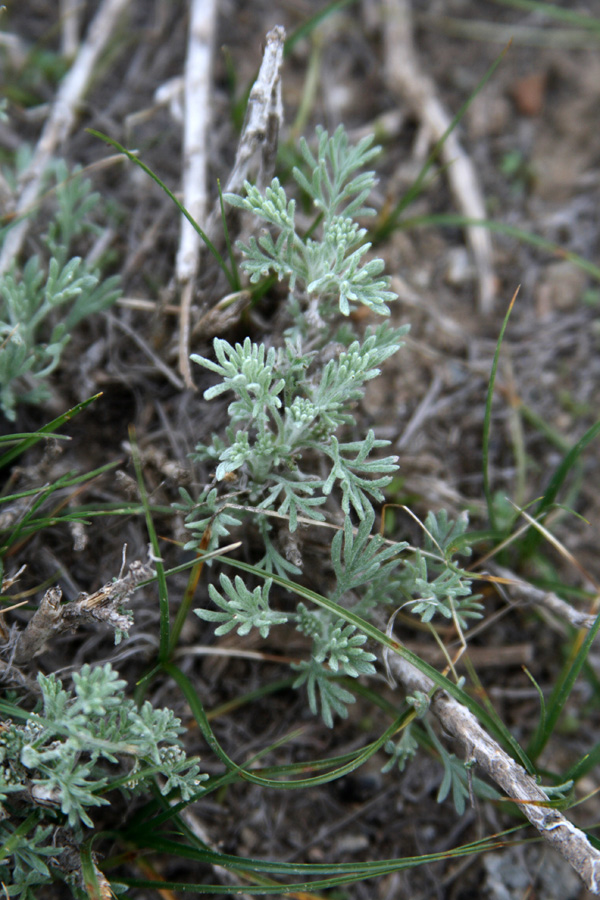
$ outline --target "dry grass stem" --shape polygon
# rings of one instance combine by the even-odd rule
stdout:
[[[87,35],[71,68],[61,84],[51,108],[50,115],[45,125],[30,162],[20,180],[22,188],[15,207],[16,216],[24,216],[7,234],[0,255],[0,274],[5,273],[19,254],[30,224],[27,214],[35,203],[48,165],[54,153],[65,143],[75,124],[79,105],[90,84],[95,65],[108,43],[120,16],[129,4],[131,0],[104,0],[89,27]]]
[[[385,0],[384,6],[385,22],[384,33],[387,80],[392,90],[405,98],[415,115],[419,117],[430,132],[432,144],[438,142],[450,127],[452,119],[439,98],[434,83],[423,71],[415,52],[412,33],[412,18],[410,0]],[[441,158],[448,167],[448,181],[461,213],[468,218],[483,220],[487,217],[483,195],[474,166],[453,132],[447,135],[440,153]],[[492,245],[489,230],[477,227],[467,227],[466,233],[477,271],[479,303],[479,311],[486,316],[490,313],[496,290],[496,282],[492,262]]]
[[[74,58],[78,50],[79,46],[80,21],[83,10],[83,5],[80,0],[60,0],[61,40],[61,52],[64,57],[68,59]]]
[[[216,24],[217,6],[215,0],[192,0],[191,7],[185,75],[185,114],[183,144],[183,204],[194,220],[204,226],[207,215],[208,201],[207,169],[208,163],[208,151],[207,138],[210,121],[210,97],[213,56],[214,33]],[[189,221],[182,216],[179,248],[176,259],[176,278],[181,288],[181,313],[179,327],[179,369],[187,388],[194,388],[189,358],[190,350],[190,320],[194,286],[193,281],[197,272],[200,249],[200,237]]]

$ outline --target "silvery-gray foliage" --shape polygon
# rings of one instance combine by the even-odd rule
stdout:
[[[77,172],[69,174],[63,162],[56,164],[55,210],[42,241],[47,252],[31,256],[22,267],[16,262],[0,279],[0,409],[9,420],[15,420],[17,403],[42,403],[51,396],[46,379],[57,368],[74,329],[81,321],[113,304],[120,294],[118,276],[103,278],[99,269],[89,265],[80,256],[71,256],[73,242],[84,233],[97,229],[90,216],[100,201],[100,194],[92,193],[90,183]]]
[[[140,707],[124,695],[127,684],[108,663],[97,667],[85,665],[73,677],[73,690],[67,690],[54,675],[37,675],[42,700],[40,708],[28,714],[14,707],[11,718],[4,722],[0,736],[0,803],[5,814],[0,824],[0,879],[11,897],[34,897],[32,887],[52,882],[44,857],[60,857],[60,850],[53,846],[48,836],[58,826],[69,828],[74,840],[82,841],[86,827],[93,828],[91,810],[109,804],[104,793],[118,788],[127,795],[148,790],[158,777],[161,795],[177,795],[187,801],[201,792],[201,783],[209,776],[199,773],[198,758],[187,758],[178,737],[185,730],[170,708],[155,709],[148,700]]]
[[[296,220],[296,205],[276,177],[263,193],[246,182],[245,197],[226,195],[227,202],[254,215],[268,227],[259,237],[238,245],[244,257],[243,266],[253,282],[274,275],[288,284],[288,326],[280,346],[253,343],[249,337],[234,346],[219,337],[214,340],[214,359],[195,355],[191,359],[219,379],[203,393],[206,400],[232,395],[225,432],[197,446],[194,457],[213,466],[214,477],[196,499],[182,488],[180,505],[193,536],[186,547],[196,550],[202,541],[212,549],[245,521],[252,521],[264,544],[264,554],[258,565],[266,572],[285,577],[302,573],[302,554],[282,554],[275,523],[284,519],[293,538],[300,523],[324,523],[327,510],[343,512],[345,524],[331,542],[332,601],[363,616],[380,604],[408,604],[427,623],[436,612],[464,624],[480,610],[471,594],[469,577],[454,561],[467,521],[449,522],[445,513],[429,516],[425,525],[427,540],[423,551],[406,555],[407,544],[391,544],[372,534],[377,506],[385,501],[384,491],[397,471],[397,457],[380,453],[390,443],[369,430],[360,439],[356,411],[367,382],[379,375],[382,364],[401,347],[406,328],[370,327],[360,336],[347,316],[361,305],[380,315],[389,315],[388,303],[395,298],[379,258],[365,261],[372,246],[354,217],[374,214],[365,203],[375,182],[375,173],[358,171],[378,153],[370,136],[352,147],[342,126],[332,136],[318,128],[316,153],[302,141],[303,168],[292,171],[298,186],[311,200],[317,217],[306,235],[301,233]],[[265,638],[273,626],[290,624],[313,641],[310,658],[294,665],[297,687],[306,686],[310,708],[332,727],[334,713],[345,717],[354,698],[337,677],[374,673],[375,656],[365,648],[366,636],[330,611],[298,604],[294,612],[275,610],[269,606],[273,583],[269,578],[252,590],[238,575],[234,582],[221,575],[221,591],[211,584],[210,595],[219,610],[197,609],[199,617],[219,624],[217,634],[234,629],[244,635],[254,626]]]

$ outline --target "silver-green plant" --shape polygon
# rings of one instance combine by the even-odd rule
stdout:
[[[327,519],[345,522],[333,537],[327,575],[332,574],[331,600],[364,617],[378,604],[411,605],[426,623],[437,612],[464,627],[469,617],[479,616],[479,606],[471,594],[469,577],[454,561],[467,520],[449,521],[444,513],[429,516],[425,526],[427,540],[423,552],[409,554],[407,544],[391,544],[372,534],[377,506],[397,469],[397,457],[378,454],[390,441],[378,439],[371,429],[358,440],[355,409],[368,381],[380,374],[380,366],[401,347],[406,328],[395,329],[384,324],[357,335],[349,314],[362,306],[379,315],[389,315],[388,302],[395,300],[380,259],[365,260],[371,246],[355,218],[375,213],[364,204],[375,182],[375,173],[358,171],[378,153],[370,136],[352,147],[342,126],[332,135],[318,128],[316,155],[301,141],[304,170],[293,169],[294,180],[312,202],[317,218],[307,234],[302,234],[296,222],[296,206],[276,177],[263,193],[246,182],[244,198],[228,193],[227,202],[260,218],[270,229],[240,248],[245,257],[243,265],[253,282],[274,274],[288,283],[288,323],[281,346],[256,345],[248,338],[234,346],[219,337],[214,342],[215,360],[195,355],[192,360],[220,378],[204,395],[208,401],[232,392],[225,435],[214,435],[210,444],[198,444],[194,458],[217,465],[213,479],[195,500],[182,488],[180,508],[187,513],[187,526],[195,535],[187,546],[196,549],[210,531],[210,547],[250,518],[259,534],[265,551],[257,566],[283,577],[302,573],[301,542],[294,539],[300,522],[317,524]],[[254,627],[266,638],[271,627],[288,623],[313,640],[310,658],[297,664],[295,686],[306,686],[311,709],[331,727],[334,713],[347,717],[347,704],[355,700],[338,676],[356,677],[374,672],[375,656],[365,648],[366,636],[331,612],[299,604],[294,611],[271,609],[272,578],[251,590],[239,576],[232,580],[221,574],[221,591],[211,584],[209,594],[219,610],[197,609],[199,617],[218,624],[218,635],[236,628],[242,636]],[[274,522],[286,521],[287,537],[276,534]]]
[[[109,805],[105,792],[118,789],[127,796],[146,791],[158,778],[161,792],[188,800],[202,791],[201,784],[208,776],[200,773],[197,758],[188,758],[180,745],[179,734],[185,730],[170,709],[155,709],[147,700],[141,708],[125,696],[126,682],[108,664],[93,668],[87,665],[73,675],[74,691],[67,691],[54,675],[37,675],[41,696],[41,708],[29,714],[3,703],[3,713],[13,713],[3,724],[0,733],[0,882],[9,897],[35,898],[34,887],[51,882],[50,859],[55,873],[61,870],[61,849],[50,836],[58,828],[66,831],[66,841],[80,843],[87,827],[93,827],[91,809]]]
[[[98,229],[90,217],[100,201],[100,194],[92,192],[90,183],[77,172],[69,174],[64,162],[55,165],[55,210],[42,241],[47,251],[43,256],[35,254],[22,267],[16,262],[0,279],[0,409],[9,420],[15,420],[17,403],[43,403],[50,395],[47,378],[57,368],[73,330],[83,319],[113,304],[120,294],[118,275],[102,279],[100,270],[78,256],[71,256],[73,244],[84,232]]]

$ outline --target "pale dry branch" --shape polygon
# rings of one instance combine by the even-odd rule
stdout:
[[[183,143],[183,205],[197,222],[204,223],[207,212],[207,174],[208,156],[207,137],[210,124],[210,91],[213,57],[214,34],[217,8],[215,0],[192,0],[190,7],[190,18],[185,75],[185,113]],[[182,216],[181,223],[180,240],[176,262],[176,278],[181,285],[195,278],[201,238],[186,218]]]
[[[119,611],[140,583],[152,577],[153,571],[150,565],[134,560],[125,576],[120,576],[90,595],[83,593],[75,600],[61,605],[62,591],[57,587],[49,589],[42,598],[40,605],[23,631],[18,634],[13,646],[12,659],[16,664],[23,664],[30,661],[41,652],[47,641],[57,634],[72,630],[86,623],[103,623],[116,630],[127,632],[133,623],[131,613]]]
[[[281,75],[285,37],[285,29],[281,26],[276,26],[267,33],[265,49],[258,76],[250,92],[245,120],[233,170],[230,174],[225,191],[239,193],[249,173],[254,159],[259,156],[256,184],[262,190],[270,181],[274,171],[279,132],[283,121],[283,113]]]
[[[216,0],[191,0],[187,56],[185,72],[185,114],[183,144],[183,204],[195,221],[204,224],[207,216],[208,204],[207,170],[208,160],[207,138],[210,121],[210,90],[217,7]],[[181,288],[181,311],[179,327],[179,369],[187,388],[194,388],[189,359],[190,351],[190,321],[194,279],[197,271],[200,251],[200,238],[197,232],[186,218],[182,216],[179,248],[176,260],[176,278]]]
[[[85,39],[71,68],[61,84],[40,138],[27,168],[21,177],[21,189],[15,208],[16,217],[22,217],[7,234],[0,256],[0,274],[5,273],[19,254],[29,227],[28,214],[36,202],[46,170],[54,152],[63,145],[74,127],[80,102],[89,86],[95,65],[106,46],[121,14],[131,0],[104,0],[90,25]]]
[[[432,143],[439,141],[449,129],[452,120],[438,96],[433,82],[423,71],[414,48],[410,0],[384,0],[384,25],[385,61],[388,82],[392,90],[405,98],[414,113],[424,124],[430,133]],[[449,185],[461,212],[466,218],[482,220],[486,218],[485,203],[474,166],[462,147],[454,130],[445,138],[441,151],[441,159],[447,167]],[[483,227],[470,226],[466,228],[467,239],[476,267],[478,284],[479,308],[483,314],[490,313],[496,289],[496,283],[492,263],[492,246],[489,232]]]
[[[250,92],[246,115],[233,167],[223,192],[240,193],[245,182],[251,174],[256,174],[255,183],[262,190],[274,175],[279,134],[283,121],[281,74],[286,30],[281,26],[276,26],[267,33],[263,57],[257,78]],[[218,334],[231,322],[233,309],[230,298],[226,297],[216,306],[206,312],[194,331],[194,336],[211,332]],[[220,203],[216,202],[207,222],[206,231],[210,237],[215,234],[221,215]],[[238,295],[240,301],[239,312],[247,300],[245,291]]]
[[[517,802],[518,807],[543,838],[565,858],[582,879],[591,893],[600,896],[600,852],[593,847],[584,833],[557,810],[548,806],[548,797],[521,765],[515,762],[481,726],[470,710],[442,690],[433,692],[430,708],[441,724],[445,732],[456,739],[462,746],[467,761],[473,761],[504,791],[507,796]],[[414,694],[417,690],[428,694],[434,687],[433,682],[409,662],[396,654],[390,654],[388,661],[393,673],[401,683],[407,694]]]
[[[575,627],[589,629],[593,626],[596,616],[576,610],[568,603],[560,598],[554,593],[550,591],[545,591],[519,579],[514,573],[504,567],[494,564],[491,570],[505,581],[510,594],[525,602],[534,604],[548,610],[555,615],[568,622]]]
[[[84,3],[80,0],[60,0],[61,38],[61,54],[68,59],[73,58],[77,52],[79,45],[79,37],[81,16],[84,11]]]

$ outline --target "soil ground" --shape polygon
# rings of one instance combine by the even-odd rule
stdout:
[[[376,246],[399,296],[393,321],[412,325],[409,340],[368,391],[360,415],[400,456],[401,480],[392,499],[407,503],[422,518],[429,509],[470,510],[473,528],[485,528],[481,450],[486,392],[496,342],[512,294],[521,285],[504,340],[493,409],[490,455],[493,488],[523,506],[542,494],[562,455],[559,443],[574,444],[596,420],[600,393],[600,288],[592,276],[565,256],[570,252],[596,263],[600,232],[600,46],[585,33],[509,3],[468,0],[413,0],[414,52],[451,117],[469,97],[512,35],[514,41],[491,80],[472,102],[457,131],[475,168],[490,218],[559,244],[562,255],[498,232],[492,235],[496,295],[490,312],[482,312],[464,231],[457,226],[400,228]],[[162,308],[178,301],[172,286],[180,220],[171,202],[152,181],[129,163],[119,161],[88,173],[113,211],[110,248],[127,297],[152,302],[154,311],[123,302],[76,330],[63,365],[52,379],[53,399],[45,409],[20,409],[17,431],[32,430],[100,389],[103,397],[70,427],[71,445],[50,471],[91,468],[119,458],[129,476],[128,426],[135,425],[152,500],[164,506],[177,499],[177,486],[199,484],[207,474],[192,467],[187,453],[224,422],[225,409],[203,401],[204,374],[195,366],[198,392],[178,389],[152,361],[155,356],[177,375],[178,318]],[[379,764],[319,790],[267,792],[246,783],[193,808],[211,840],[225,852],[262,858],[320,862],[391,858],[443,851],[511,824],[491,803],[457,815],[451,802],[435,803],[443,772],[435,759],[421,755],[402,773],[381,774]],[[414,180],[432,146],[422,120],[388,79],[384,38],[388,5],[366,0],[341,6],[295,46],[283,66],[284,127],[280,140],[284,146],[297,122],[311,66],[319,76],[301,131],[309,139],[318,123],[332,130],[342,121],[353,137],[376,130],[382,147],[375,207],[392,207]],[[188,26],[187,3],[133,0],[97,74],[76,128],[60,151],[70,165],[91,166],[113,152],[84,129],[97,129],[133,149],[175,192],[181,188],[181,123],[154,100],[157,89],[183,72]],[[588,895],[564,864],[537,843],[485,857],[441,862],[342,889],[336,898],[449,898],[584,897]],[[538,708],[537,693],[521,667],[525,662],[543,690],[553,685],[563,647],[562,626],[489,594],[484,625],[471,640],[479,676],[497,710],[519,740],[526,740]],[[234,160],[240,125],[232,111],[258,71],[265,33],[278,24],[291,34],[324,5],[312,0],[224,0],[219,4],[211,111],[209,184],[214,199],[217,178],[225,181]],[[345,753],[381,733],[370,708],[358,701],[349,718],[330,732],[307,712],[303,697],[286,691],[213,721],[215,732],[228,753],[241,760],[301,725],[301,735],[269,758],[279,763]],[[26,552],[31,585],[56,574],[67,598],[95,590],[118,573],[124,542],[130,559],[146,557],[144,522],[120,518],[90,524],[87,548],[75,554],[69,533],[43,533]],[[60,640],[36,661],[42,670],[67,672],[85,662],[112,661],[133,686],[157,650],[157,599],[151,590],[134,598],[136,622],[129,641],[115,649],[106,633],[86,632]],[[195,648],[215,643],[210,626],[193,617],[183,631],[178,660],[210,709],[289,673],[275,663],[197,656]],[[578,514],[557,519],[554,534],[599,582],[600,461],[593,449],[587,452],[568,500]],[[31,46],[57,51],[59,36],[55,3],[29,0],[9,6],[1,26]],[[565,727],[548,751],[547,766],[562,768],[600,739],[598,697],[585,711],[585,732]],[[456,212],[445,171],[434,168],[434,176],[407,216]],[[153,703],[173,706],[189,728],[186,746],[202,755],[208,771],[218,771],[172,683],[157,683]],[[13,104],[0,136],[5,151],[39,136],[39,122],[26,107]],[[232,342],[248,333],[262,340],[274,321],[276,294],[222,335]],[[213,306],[228,290],[208,257],[203,257],[194,309]],[[155,861],[165,880],[212,881],[215,873]],[[82,502],[123,500],[123,484],[112,476],[98,481]],[[40,102],[52,100],[56,85],[41,64],[31,91]],[[581,587],[581,575],[556,553],[548,553],[563,581]],[[418,541],[418,528],[397,514],[389,536]],[[579,825],[590,826],[600,812],[594,799],[571,812]],[[217,642],[232,649],[274,649],[235,636]],[[156,526],[164,537],[182,539],[182,526],[168,517]],[[556,6],[600,17],[600,4],[591,1]],[[179,546],[165,543],[165,558],[170,565],[183,561]],[[589,699],[584,686],[574,698],[573,722]],[[201,338],[190,349],[206,356],[211,343]],[[170,591],[175,605],[186,583],[174,581]],[[406,637],[414,648],[427,638],[412,631]],[[206,578],[199,588],[199,605],[206,595]],[[97,6],[87,3],[85,22]]]

